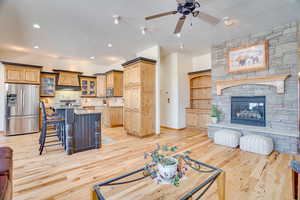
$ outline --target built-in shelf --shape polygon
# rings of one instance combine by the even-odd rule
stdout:
[[[187,128],[205,129],[207,129],[208,122],[209,124],[210,122],[210,116],[209,118],[211,107],[211,75],[210,71],[200,71],[202,72],[197,72],[189,73],[190,89],[190,108],[186,108],[186,124]]]

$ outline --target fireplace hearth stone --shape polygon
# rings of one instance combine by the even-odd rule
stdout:
[[[269,128],[263,127],[257,127],[244,125],[232,124],[229,125],[225,124],[209,124],[208,127],[208,134],[209,138],[213,139],[214,137],[214,133],[218,131],[226,129],[233,130],[241,132],[243,136],[251,134],[258,135],[259,135],[272,138],[274,142],[274,149],[279,152],[292,154],[296,154],[300,153],[299,150],[299,132],[286,132]]]

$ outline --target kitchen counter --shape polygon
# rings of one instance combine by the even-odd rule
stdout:
[[[96,149],[101,147],[101,112],[98,110],[87,110],[79,109],[68,107],[63,108],[61,107],[56,107],[55,110],[65,121],[66,146],[66,150],[68,155],[75,153],[92,149]]]
[[[100,114],[104,111],[98,110],[91,110],[79,109],[75,109],[74,112],[75,114],[80,115],[95,114]]]

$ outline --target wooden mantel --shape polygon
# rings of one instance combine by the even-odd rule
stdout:
[[[238,80],[219,81],[215,82],[218,96],[222,95],[222,92],[224,89],[240,85],[249,84],[264,85],[268,85],[276,87],[278,95],[279,94],[284,94],[285,90],[285,84],[284,84],[286,79],[292,75],[289,74],[285,74],[287,75],[283,75],[271,76],[267,77],[253,78]]]

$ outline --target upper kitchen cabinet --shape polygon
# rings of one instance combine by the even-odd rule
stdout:
[[[40,96],[43,97],[54,97],[55,95],[55,91],[56,79],[57,73],[47,72],[42,72],[41,75],[41,81]]]
[[[123,71],[113,70],[106,73],[106,96],[109,97],[122,97],[123,95]]]
[[[58,73],[59,74],[58,77],[57,86],[65,86],[76,87],[80,87],[79,76],[80,74],[81,76],[82,72],[71,71],[63,70],[58,70],[54,69],[53,71]]]
[[[5,68],[5,82],[8,83],[13,83],[32,84],[40,84],[40,73],[42,68],[43,67],[39,66],[30,65],[13,63],[1,62],[4,64]]]
[[[95,74],[97,78],[97,97],[106,97],[106,74],[104,73],[97,73],[99,74]]]
[[[96,77],[92,76],[80,76],[81,90],[81,96],[84,97],[96,97],[97,85],[97,81]]]

